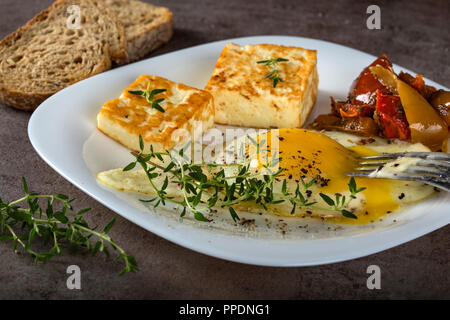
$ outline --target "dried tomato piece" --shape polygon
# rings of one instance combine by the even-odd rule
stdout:
[[[377,90],[376,93],[377,98],[376,109],[376,113],[379,121],[382,127],[384,136],[390,139],[394,139],[395,138],[403,140],[410,140],[410,132],[409,125],[400,100],[399,96],[392,95],[388,95],[384,94],[381,90]]]
[[[392,64],[389,60],[385,54],[383,54],[376,60],[370,65],[363,70],[357,79],[356,78],[351,87],[349,97],[349,101],[353,104],[365,104],[373,106],[377,105],[376,104],[376,91],[379,90],[386,94],[391,94],[390,90],[378,79],[373,75],[369,68],[373,66],[379,65],[389,70],[393,71]]]
[[[347,103],[340,106],[339,112],[340,116],[348,118],[361,116],[368,117],[372,117],[375,110],[375,107],[367,104],[358,104],[356,105],[354,104]]]
[[[359,116],[358,106],[347,104],[349,105],[346,105],[342,108],[339,111],[341,116],[343,117],[350,118]]]
[[[340,112],[339,110],[348,102],[342,101],[334,101],[336,100],[332,97],[330,97],[331,103],[331,114],[336,115],[336,116],[340,114]]]

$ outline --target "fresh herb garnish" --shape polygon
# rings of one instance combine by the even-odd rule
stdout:
[[[277,68],[277,64],[280,62],[286,62],[290,60],[283,58],[270,58],[270,59],[258,61],[257,63],[259,64],[263,64],[274,69],[265,76],[265,79],[269,79],[273,81],[273,87],[275,88],[279,82],[284,82],[284,80],[283,79],[279,77],[279,71]]]
[[[111,220],[102,231],[97,231],[89,226],[83,216],[90,208],[83,209],[77,212],[73,211],[72,202],[76,199],[71,199],[66,195],[62,194],[52,195],[43,195],[29,191],[26,179],[22,179],[25,196],[15,201],[5,203],[0,198],[0,241],[7,242],[12,240],[14,252],[19,245],[34,258],[35,263],[47,261],[54,256],[63,254],[63,248],[69,248],[72,253],[81,248],[86,248],[93,257],[99,251],[110,257],[110,253],[107,244],[111,246],[113,250],[118,251],[117,259],[121,259],[126,264],[120,274],[139,271],[135,258],[127,253],[115,243],[108,233],[115,223],[115,219]],[[41,238],[44,243],[52,246],[48,252],[38,252],[31,248],[35,238]],[[45,208],[40,205],[41,201],[47,202]],[[20,207],[19,203],[26,203],[28,207]],[[95,243],[91,242],[92,236],[98,239]]]
[[[137,159],[125,167],[124,171],[132,170],[138,163],[145,172],[156,197],[143,201],[151,204],[155,208],[168,202],[175,204],[183,208],[181,217],[185,216],[187,208],[193,213],[196,220],[203,221],[210,221],[204,216],[214,207],[227,208],[234,221],[240,220],[234,206],[248,202],[255,203],[265,209],[269,206],[289,202],[292,206],[291,214],[294,214],[297,208],[309,208],[318,210],[338,212],[348,218],[358,218],[354,214],[345,209],[356,196],[357,194],[366,188],[357,188],[355,180],[351,178],[348,185],[351,195],[347,198],[338,194],[335,201],[325,194],[319,194],[327,206],[319,206],[316,202],[308,201],[309,196],[313,192],[309,189],[317,182],[315,178],[307,182],[302,179],[297,184],[295,191],[288,191],[287,182],[283,177],[283,169],[272,171],[281,159],[274,156],[266,162],[264,169],[257,172],[250,170],[250,164],[218,164],[214,163],[198,165],[191,163],[185,163],[175,157],[169,152],[154,152],[152,145],[148,154],[143,153],[142,143],[140,153],[132,153]],[[182,191],[183,200],[178,200],[168,195],[166,191],[169,183],[176,183]],[[158,188],[154,180],[162,175],[166,175],[162,186]],[[233,175],[228,177],[223,169],[227,167],[234,167]],[[275,190],[274,185],[276,181],[282,181],[281,190]],[[177,154],[183,158],[183,148]],[[174,177],[170,182],[167,173],[169,173]],[[258,149],[261,145],[251,139]],[[163,161],[164,165],[158,164],[155,160]]]
[[[161,102],[165,100],[166,99],[162,98],[154,100],[154,96],[160,93],[166,92],[168,90],[164,89],[154,89],[150,91],[150,85],[149,83],[146,90],[135,90],[127,91],[131,94],[142,96],[151,104],[151,107],[163,113],[165,112],[165,111],[160,104]]]

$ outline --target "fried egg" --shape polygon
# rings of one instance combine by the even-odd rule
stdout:
[[[355,179],[358,188],[366,188],[361,192],[344,208],[356,215],[358,219],[352,219],[343,216],[341,212],[332,209],[319,194],[323,193],[333,199],[344,196],[349,199],[351,195],[348,184],[350,179],[346,173],[352,172],[357,165],[357,156],[372,155],[387,152],[430,151],[421,144],[411,144],[400,142],[389,143],[382,139],[374,138],[362,138],[344,133],[334,132],[323,133],[302,129],[274,129],[257,134],[252,138],[253,144],[249,144],[245,149],[244,162],[249,163],[253,173],[267,174],[267,167],[276,162],[276,166],[269,168],[273,171],[282,170],[281,175],[274,183],[274,193],[282,194],[283,180],[286,180],[287,191],[293,193],[298,185],[308,202],[316,202],[313,206],[297,207],[292,214],[293,205],[289,201],[269,206],[264,210],[261,205],[251,202],[241,203],[235,207],[237,212],[241,211],[276,215],[287,217],[310,217],[328,220],[335,223],[365,224],[377,221],[384,216],[430,196],[434,191],[433,187],[417,182],[382,179],[360,178]],[[143,170],[124,172],[121,168],[99,173],[98,178],[102,183],[119,190],[151,194],[152,190]],[[169,184],[167,192],[170,196],[181,198],[181,189],[175,184]],[[236,174],[234,167],[227,167],[225,173],[230,177]],[[303,188],[302,181],[306,182],[315,181],[307,192]],[[154,183],[162,184],[167,173],[161,173]],[[264,142],[265,147],[255,150],[255,141],[258,146]]]
[[[293,192],[302,179],[307,182],[314,178],[316,182],[311,187],[307,195],[309,202],[317,202],[318,207],[328,207],[318,194],[323,193],[334,199],[338,195],[348,198],[350,194],[348,185],[349,181],[347,173],[352,172],[357,165],[357,157],[388,152],[430,151],[421,144],[410,144],[398,141],[389,143],[383,139],[365,138],[338,132],[323,133],[301,129],[277,129],[258,135],[257,142],[266,141],[268,153],[266,158],[263,152],[257,157],[258,169],[268,164],[263,159],[272,159],[274,152],[273,144],[276,143],[280,158],[279,169],[283,170],[283,177],[287,182],[287,189]],[[339,223],[351,223],[364,224],[378,220],[383,216],[417,201],[424,199],[433,193],[433,188],[418,182],[391,180],[386,179],[356,178],[355,180],[358,188],[362,187],[366,188],[349,205],[347,209],[357,216],[357,220],[350,219],[343,217],[341,213],[336,211],[316,210],[307,207],[295,210],[294,216],[308,216],[326,219]],[[271,208],[272,213],[283,216],[292,216],[291,211],[292,207],[283,203]],[[276,187],[281,188],[281,180]],[[273,139],[275,134],[278,139]]]

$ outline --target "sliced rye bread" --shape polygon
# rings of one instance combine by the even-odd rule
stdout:
[[[105,2],[117,15],[125,28],[125,33],[127,41],[127,62],[138,60],[169,41],[173,34],[173,19],[171,11],[164,7],[160,7],[139,1],[133,0],[105,0]]]
[[[81,80],[110,69],[111,60],[120,61],[126,58],[124,30],[116,15],[101,1],[95,0],[59,0],[32,19],[24,26],[0,41],[0,101],[8,105],[24,110],[33,110],[48,97],[67,86]],[[81,10],[81,29],[75,30],[67,27],[68,14],[66,9],[72,5],[78,5]]]

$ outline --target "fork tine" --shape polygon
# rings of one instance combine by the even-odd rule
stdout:
[[[450,184],[448,179],[443,181],[440,179],[432,176],[426,175],[417,175],[409,173],[402,173],[395,176],[388,177],[388,179],[408,181],[417,181],[422,182],[449,192],[450,192]],[[373,171],[371,172],[353,172],[347,173],[347,176],[356,177],[379,178],[383,177],[369,176]]]
[[[415,166],[411,166],[407,171],[409,172],[423,174],[428,174],[440,176],[443,175],[443,171],[437,168],[431,167]]]
[[[368,156],[360,157],[360,159],[370,160],[393,159],[404,157],[412,157],[433,160],[439,160],[450,161],[450,154],[439,152],[406,152],[404,153],[393,153],[370,156]]]
[[[438,167],[450,169],[450,163],[446,161],[436,160],[419,160],[421,161],[417,162],[417,165],[420,165],[428,167]]]
[[[360,177],[380,178],[383,179],[401,180],[416,181],[424,181],[426,177],[422,175],[416,175],[409,173],[401,173],[391,176],[388,178],[383,177],[371,176],[369,176],[377,170],[372,170],[370,171],[362,171],[364,172],[359,171],[347,173],[347,176]]]
[[[425,167],[446,169],[450,169],[450,162],[439,160],[432,160],[422,159],[424,160],[419,160],[416,164],[419,166]],[[381,166],[387,165],[392,160],[386,159],[386,161],[362,161],[357,164],[361,167],[372,167],[372,169],[374,169]]]
[[[443,175],[443,171],[435,167],[419,166],[415,165],[417,166],[413,166],[409,167],[405,173],[424,174],[435,175],[439,176]],[[355,171],[361,173],[367,173],[369,174],[373,172],[374,173],[381,169],[383,167],[381,166],[377,167],[359,167],[355,168]]]
[[[347,173],[347,176],[356,177],[368,177],[371,172],[373,172],[373,170],[365,172],[351,172]]]
[[[370,168],[358,167],[354,169],[358,172],[373,172],[377,170],[376,168]]]
[[[386,161],[362,161],[358,163],[361,166],[379,166],[384,165],[388,162]]]
[[[406,153],[396,153],[373,156],[359,157],[359,167],[355,168],[355,172],[346,173],[349,176],[356,177],[379,178],[409,181],[417,181],[437,187],[450,192],[450,154],[435,152],[408,152]],[[404,168],[387,174],[376,174],[385,167],[396,167],[395,163],[399,158],[408,157],[417,159]]]

